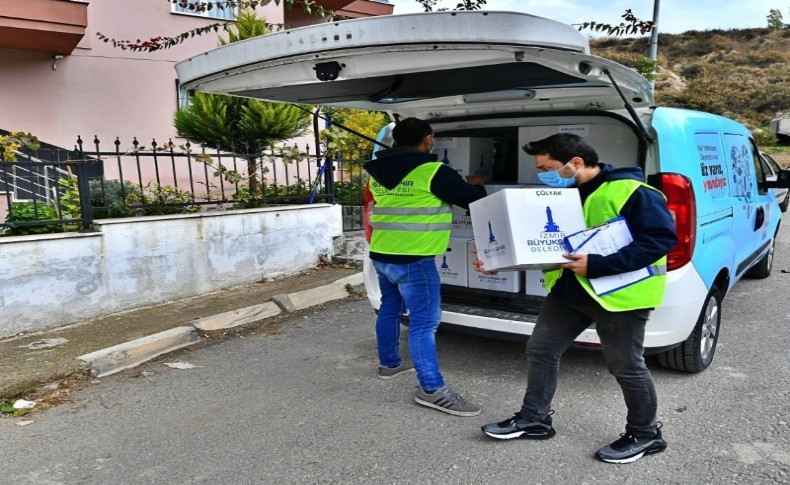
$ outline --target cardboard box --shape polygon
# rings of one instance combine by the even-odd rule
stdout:
[[[436,137],[433,153],[437,154],[440,161],[444,161],[464,177],[468,175],[478,175],[487,182],[492,181],[494,152],[493,139],[487,138],[453,137]]]
[[[546,290],[544,276],[542,270],[528,270],[524,272],[525,274],[525,292],[527,295],[542,296],[546,296],[549,294]]]
[[[472,227],[471,218],[469,211],[458,206],[453,205],[452,210],[452,225],[451,236],[458,237],[473,238],[474,235]]]
[[[566,252],[563,242],[564,236],[584,229],[585,225],[578,189],[558,189],[546,187],[537,188],[504,189],[470,204],[470,210],[475,242],[479,252],[478,256],[484,263],[486,269],[494,270],[547,268],[568,261],[560,255]]]
[[[443,284],[467,287],[468,285],[469,260],[466,255],[468,250],[467,245],[470,240],[469,238],[461,238],[451,237],[447,250],[444,254],[436,256],[437,269],[439,273],[441,282]]]
[[[470,214],[468,210],[454,205],[452,208],[452,228],[451,235],[454,237],[460,237],[473,238],[474,236]],[[520,185],[508,184],[486,184],[485,188],[489,196],[505,188],[520,188]]]
[[[468,241],[468,284],[469,288],[475,288],[495,290],[514,293],[519,293],[522,289],[523,272],[519,271],[502,271],[492,275],[488,275],[475,271],[472,262],[478,257],[470,251],[476,247],[473,239]]]

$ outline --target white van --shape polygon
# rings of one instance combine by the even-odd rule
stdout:
[[[526,143],[561,131],[582,135],[598,151],[601,161],[618,166],[641,166],[651,184],[662,190],[675,217],[679,242],[668,256],[668,281],[665,303],[655,310],[646,330],[646,352],[657,353],[662,366],[695,373],[711,365],[720,329],[722,298],[745,275],[763,278],[771,273],[775,236],[782,216],[769,187],[788,185],[789,173],[780,173],[778,182],[766,182],[749,130],[732,120],[710,114],[654,106],[650,83],[628,67],[591,55],[587,39],[571,26],[522,13],[474,11],[415,14],[341,21],[290,30],[220,47],[177,64],[181,85],[193,90],[276,101],[388,111],[394,119],[414,116],[428,120],[449,146],[459,147],[454,156],[464,158],[464,147],[487,146],[492,160],[489,176],[494,185],[538,184],[533,161],[519,148]],[[524,275],[527,290],[516,292],[443,285],[443,325],[465,331],[524,339],[530,335],[543,297],[529,294],[534,275]],[[368,296],[374,309],[379,307],[379,293],[373,268],[364,266]],[[600,346],[594,325],[576,339],[579,347]],[[467,153],[474,163],[477,153]]]

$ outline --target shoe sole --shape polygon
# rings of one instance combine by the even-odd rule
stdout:
[[[409,368],[388,376],[383,375],[379,374],[377,375],[379,379],[387,380],[409,372],[414,372],[416,368]]]
[[[664,442],[635,455],[626,458],[616,459],[604,458],[596,454],[597,458],[607,463],[618,464],[624,464],[631,463],[641,458],[646,455],[658,453],[663,451],[667,448],[667,444],[668,443]]]
[[[415,397],[415,402],[421,405],[435,409],[451,415],[465,417],[471,417],[476,416],[480,414],[481,410],[471,411],[457,411],[445,408],[424,400]]]
[[[526,431],[518,431],[513,433],[507,434],[493,434],[483,429],[484,434],[492,438],[503,440],[516,439],[520,439],[541,440],[548,439],[556,435],[556,431],[552,428],[547,434],[533,435],[528,434]]]

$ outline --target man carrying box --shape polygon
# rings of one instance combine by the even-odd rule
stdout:
[[[640,168],[620,168],[598,162],[598,154],[578,135],[562,133],[523,146],[525,152],[534,156],[539,179],[554,188],[577,187],[581,197],[586,226],[591,227],[621,216],[626,219],[632,231],[633,241],[608,257],[594,254],[564,254],[571,262],[560,264],[558,269],[544,271],[547,295],[527,345],[528,367],[528,383],[521,410],[510,419],[482,426],[484,434],[497,439],[548,439],[555,435],[550,408],[556,389],[561,355],[581,332],[595,322],[608,370],[620,385],[628,411],[625,431],[618,440],[598,450],[595,456],[608,463],[629,463],[645,455],[662,451],[666,448],[657,419],[657,399],[655,385],[643,359],[645,326],[651,310],[661,304],[665,287],[666,255],[677,242],[673,219],[660,192],[642,182],[643,174]],[[592,290],[588,279],[634,271],[651,266],[654,276],[600,297]],[[477,259],[474,270],[484,272],[483,263]]]
[[[480,413],[479,407],[465,400],[453,390],[446,386],[437,361],[435,345],[435,334],[441,319],[440,296],[440,278],[434,257],[447,251],[452,227],[452,203],[467,209],[469,203],[486,196],[482,178],[468,175],[468,183],[453,169],[437,160],[437,156],[430,153],[434,137],[433,130],[427,122],[414,118],[406,118],[395,125],[392,131],[395,147],[389,150],[377,152],[375,160],[366,163],[364,167],[370,176],[369,188],[375,201],[369,221],[373,228],[369,256],[378,276],[381,293],[381,303],[376,322],[379,363],[378,377],[388,379],[413,369],[402,361],[399,349],[401,317],[407,309],[409,314],[409,347],[419,383],[414,400],[419,404],[458,416],[474,416]]]

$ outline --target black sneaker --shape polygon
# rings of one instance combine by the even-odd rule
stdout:
[[[493,438],[500,439],[514,439],[514,438],[539,440],[553,437],[557,433],[552,426],[551,411],[547,417],[541,421],[529,421],[516,414],[511,418],[501,422],[488,424],[481,427],[482,431],[487,435]]]
[[[663,439],[659,428],[653,438],[638,437],[629,432],[621,434],[620,438],[614,442],[600,449],[596,453],[596,457],[605,462],[618,464],[631,463],[648,454],[658,453],[666,449],[667,443]]]

